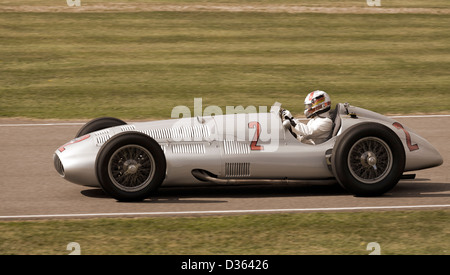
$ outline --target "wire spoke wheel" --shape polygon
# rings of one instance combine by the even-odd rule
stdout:
[[[374,122],[362,122],[352,126],[339,136],[334,146],[331,160],[333,173],[341,186],[356,196],[379,196],[390,190],[398,183],[404,170],[406,158],[403,144],[398,135],[387,126]]]
[[[375,137],[367,137],[357,141],[351,148],[348,155],[348,166],[351,174],[359,181],[366,184],[374,184],[384,179],[391,171],[393,163],[393,156],[390,147],[382,139]]]
[[[166,161],[164,153],[160,145],[153,139],[145,134],[137,132],[124,132],[116,135],[109,139],[100,149],[96,161],[96,174],[99,182],[105,193],[118,200],[124,202],[141,201],[156,193],[165,178],[166,170]]]
[[[155,161],[151,153],[145,148],[139,145],[132,144],[121,147],[114,152],[111,157],[108,164],[108,173],[112,183],[119,189],[128,192],[133,192],[138,191],[146,187],[152,180],[155,173]]]

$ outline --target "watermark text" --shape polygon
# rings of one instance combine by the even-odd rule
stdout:
[[[75,7],[73,6],[80,7],[81,5],[81,0],[66,0],[68,6],[71,7]]]
[[[367,5],[372,7],[377,6],[377,7],[381,6],[381,0],[366,0]]]

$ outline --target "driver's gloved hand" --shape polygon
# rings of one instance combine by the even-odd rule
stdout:
[[[283,118],[285,119],[292,120],[293,118],[292,114],[289,112],[291,111],[285,110],[283,112]]]

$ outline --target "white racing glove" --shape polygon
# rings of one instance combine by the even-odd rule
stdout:
[[[283,113],[283,119],[285,119],[292,120],[293,118],[293,117],[289,110],[284,110]]]

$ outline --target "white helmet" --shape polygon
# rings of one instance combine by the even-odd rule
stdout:
[[[329,95],[325,92],[323,91],[317,90],[308,94],[306,98],[304,103],[305,105],[305,111],[304,113],[307,118],[309,118],[322,113],[329,111],[331,108],[331,99]]]

